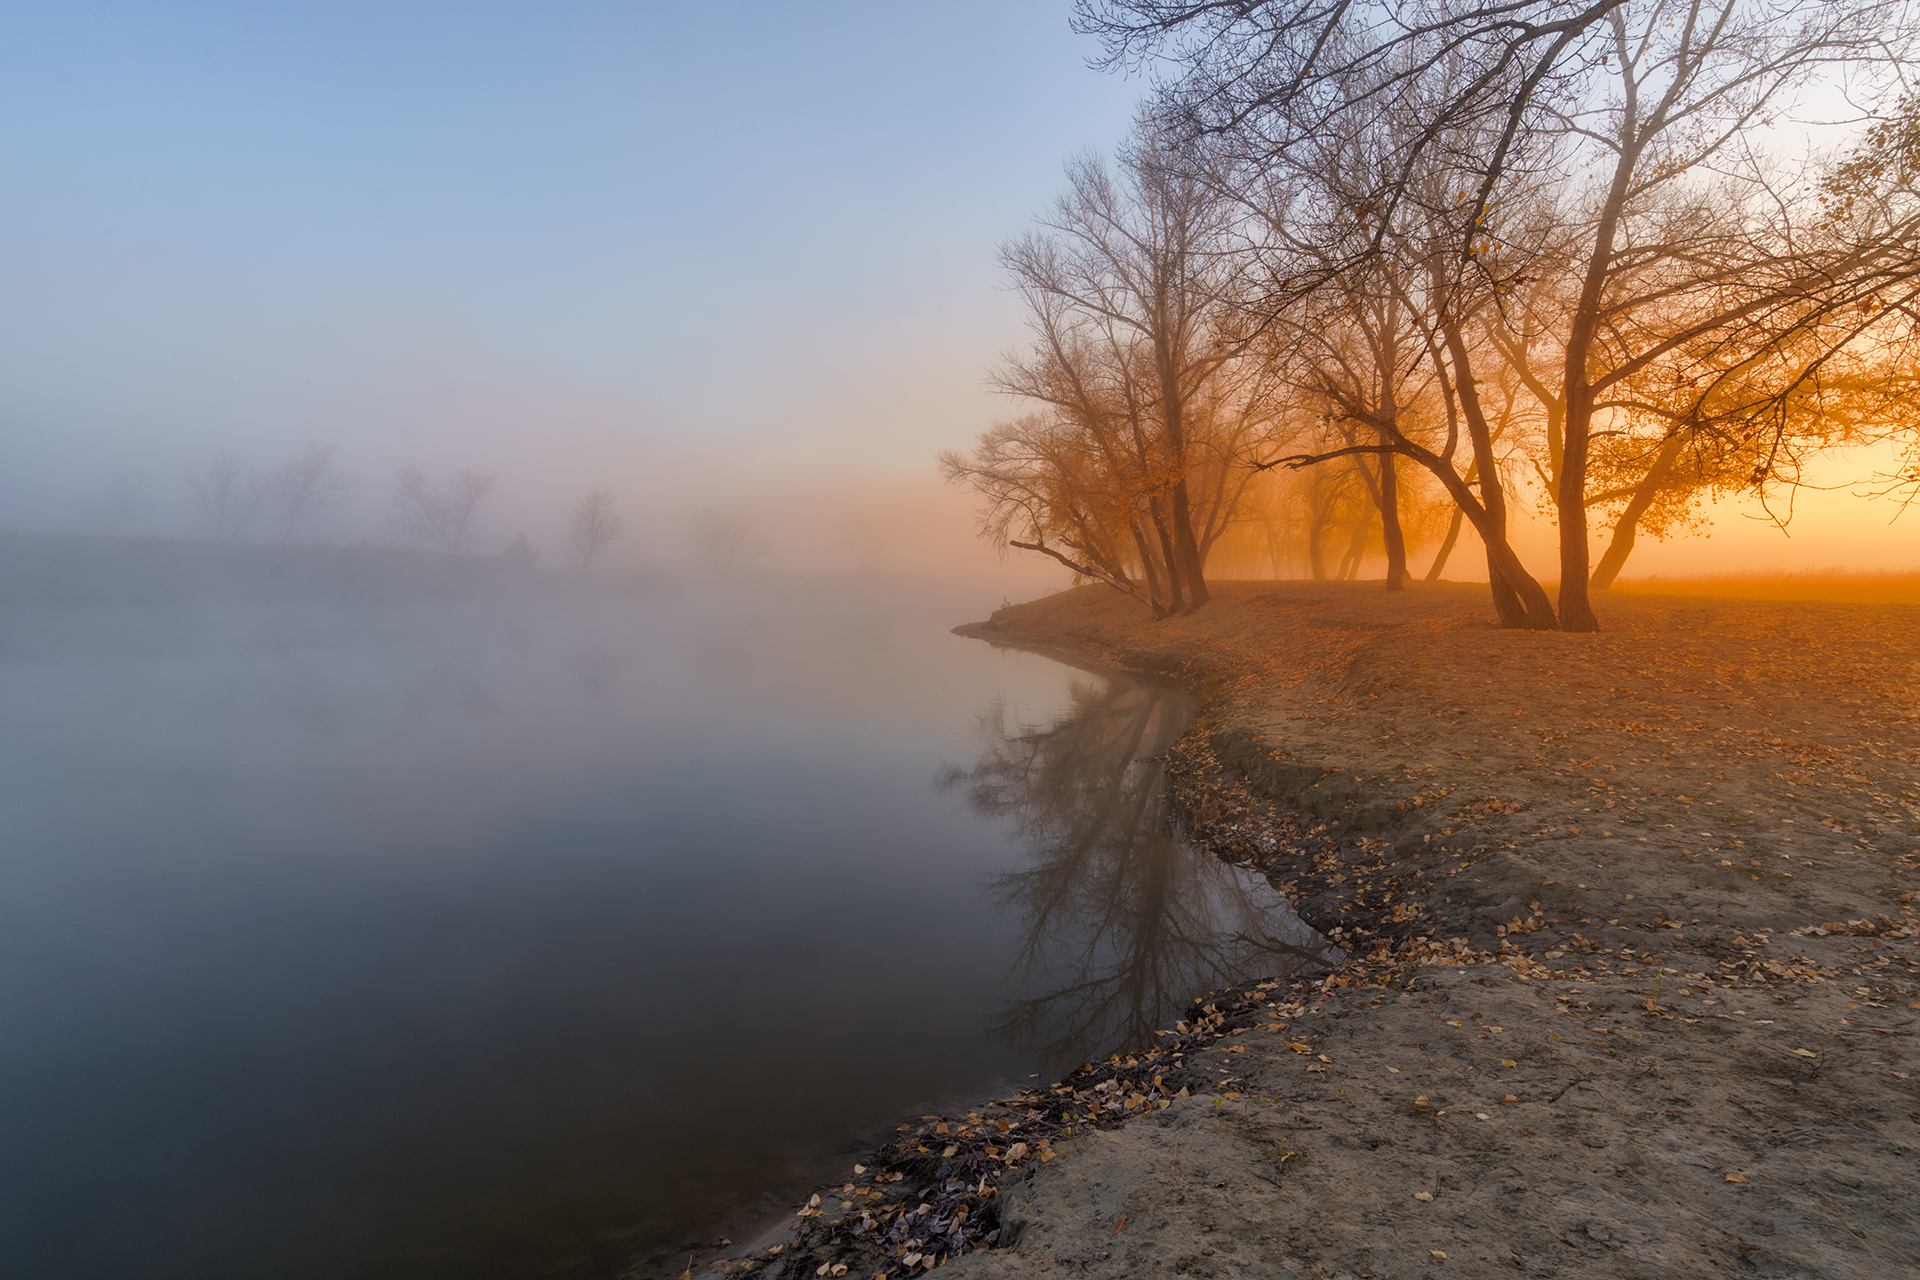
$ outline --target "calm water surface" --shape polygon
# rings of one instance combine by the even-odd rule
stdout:
[[[998,600],[873,582],[771,581],[732,591],[606,590],[343,553],[12,540],[0,555],[0,1273],[44,1277],[483,1277],[612,1275],[630,1260],[751,1223],[905,1115],[958,1105],[1150,1037],[1202,989],[1292,963],[1285,946],[1310,940],[1265,883],[1183,850],[1168,835],[1154,760],[1192,715],[1180,697],[947,634]]]

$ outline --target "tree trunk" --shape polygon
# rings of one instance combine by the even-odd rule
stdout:
[[[1424,576],[1423,581],[1430,582],[1438,581],[1441,573],[1458,540],[1464,520],[1463,513],[1456,507],[1453,512],[1447,534],[1432,564]]]
[[[1183,477],[1176,480],[1172,488],[1175,545],[1184,571],[1188,601],[1186,612],[1190,613],[1207,603],[1209,596],[1205,583],[1203,566],[1193,529],[1186,481]]]
[[[1322,543],[1325,530],[1325,512],[1324,507],[1317,505],[1311,511],[1308,533],[1308,557],[1311,579],[1317,582],[1325,581],[1327,577],[1326,565]]]
[[[1595,400],[1588,358],[1600,327],[1600,316],[1621,217],[1642,146],[1631,137],[1637,127],[1630,107],[1621,119],[1622,143],[1615,155],[1615,170],[1607,196],[1599,211],[1580,296],[1569,327],[1563,374],[1564,429],[1563,454],[1556,492],[1559,521],[1560,564],[1559,605],[1560,624],[1566,630],[1591,633],[1600,629],[1589,599],[1590,551],[1585,502],[1588,460]]]
[[[1354,579],[1365,553],[1370,534],[1369,525],[1365,519],[1356,522],[1348,547],[1342,558],[1336,577],[1340,581],[1350,581]]]
[[[1142,565],[1142,572],[1149,595],[1150,607],[1156,620],[1170,616],[1170,611],[1163,603],[1159,570],[1151,547],[1145,535],[1140,518],[1133,522],[1132,533]]]
[[[1183,606],[1181,578],[1172,540],[1168,531],[1159,498],[1149,499],[1149,512],[1161,555],[1161,567],[1167,578],[1167,604],[1169,615],[1180,612]]]
[[[1382,452],[1380,456],[1379,505],[1383,526],[1383,540],[1387,560],[1385,589],[1389,591],[1404,590],[1407,576],[1405,539],[1399,516],[1396,470],[1392,453]]]
[[[1634,547],[1637,536],[1637,524],[1658,495],[1683,447],[1684,436],[1676,431],[1664,441],[1655,461],[1633,494],[1614,526],[1609,544],[1591,578],[1590,586],[1596,590],[1609,590]]]
[[[1491,433],[1480,402],[1465,342],[1456,323],[1447,323],[1442,331],[1455,371],[1454,387],[1474,451],[1474,470],[1479,475],[1482,501],[1477,501],[1450,464],[1428,465],[1454,496],[1457,505],[1472,518],[1487,550],[1491,593],[1502,626],[1513,629],[1553,630],[1557,625],[1551,603],[1537,581],[1526,572],[1507,539],[1505,497],[1493,451]]]
[[[1558,612],[1561,629],[1577,632],[1594,632],[1600,630],[1588,594],[1589,564],[1590,555],[1585,500],[1593,393],[1585,381],[1584,370],[1579,385],[1568,385],[1566,398],[1568,407],[1562,469],[1556,499],[1559,521],[1560,571]]]
[[[1513,627],[1525,625],[1511,623],[1506,620],[1514,616],[1525,618],[1527,611],[1526,604],[1519,590],[1507,579],[1494,549],[1490,545],[1487,549],[1487,556],[1490,592],[1493,598],[1497,615],[1501,618],[1503,626]]]

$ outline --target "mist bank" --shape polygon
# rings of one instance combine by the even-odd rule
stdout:
[[[879,573],[587,574],[421,551],[12,535],[0,537],[0,905],[9,966],[9,1050],[0,1072],[9,1135],[0,1251],[36,1273],[252,1276],[265,1256],[286,1275],[548,1275],[553,1259],[592,1255],[610,1275],[634,1252],[712,1237],[739,1211],[804,1179],[857,1136],[1034,1071],[1054,1044],[1089,1007],[1051,996],[1054,964],[1007,973],[1022,944],[1022,899],[989,891],[1032,852],[998,804],[974,808],[975,790],[1058,816],[1046,798],[997,781],[995,760],[1052,726],[1063,788],[1077,764],[1105,762],[1081,815],[1089,824],[1122,810],[1141,777],[1129,726],[1180,730],[1176,701],[1113,690],[1050,661],[996,652],[948,634],[1002,599],[992,586]],[[777,1080],[753,1052],[686,1071],[689,1017],[782,1046]],[[1232,870],[1202,861],[1183,885],[1234,891]],[[1085,866],[1087,902],[1108,903],[1100,875],[1178,866]],[[1050,932],[1039,942],[1067,972],[1082,951]],[[833,1004],[820,975],[860,973]],[[1123,997],[1087,1033],[1135,1017]],[[1194,893],[1155,899],[1195,909]]]

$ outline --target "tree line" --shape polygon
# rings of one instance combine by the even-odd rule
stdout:
[[[336,464],[338,447],[330,444],[309,444],[298,456],[274,468],[249,468],[233,450],[218,450],[205,462],[182,473],[199,531],[215,541],[296,540],[326,514],[347,506],[359,495],[361,478]],[[454,555],[470,553],[480,504],[496,489],[497,474],[462,467],[438,478],[411,464],[393,473],[385,530],[390,541]],[[614,492],[596,487],[583,494],[569,511],[568,541],[580,569],[590,569],[604,550],[627,531]],[[532,566],[540,557],[523,533],[506,546],[505,557]]]
[[[1242,560],[1304,533],[1314,576],[1328,576],[1321,541],[1340,526],[1354,531],[1337,572],[1351,574],[1377,532],[1391,590],[1408,580],[1409,535],[1441,542],[1425,576],[1436,577],[1466,524],[1479,535],[1496,612],[1506,627],[1596,629],[1590,592],[1610,587],[1640,536],[1686,526],[1710,498],[1733,492],[1790,493],[1814,456],[1844,445],[1900,441],[1906,462],[1885,484],[1910,499],[1920,488],[1916,289],[1920,289],[1920,98],[1902,89],[1914,20],[1893,0],[1433,0],[1363,7],[1332,0],[1078,0],[1076,26],[1101,38],[1107,67],[1154,70],[1158,85],[1116,158],[1074,160],[1061,199],[1000,257],[1027,309],[1034,342],[999,365],[994,382],[1031,407],[940,464],[982,496],[982,534],[1139,597],[1163,618],[1206,603],[1208,558],[1225,546]],[[1557,596],[1521,561],[1508,532],[1524,484],[1535,484],[1558,528]],[[1838,157],[1791,160],[1764,144],[1777,126],[1803,125],[1830,99],[1824,119],[1865,124]]]

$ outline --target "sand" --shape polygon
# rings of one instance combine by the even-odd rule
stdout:
[[[1913,1035],[1920,1002],[1920,606],[1605,596],[1599,635],[1505,632],[1493,627],[1484,587],[1436,583],[1389,595],[1374,584],[1228,583],[1194,616],[1162,622],[1108,588],[1084,588],[1001,610],[970,633],[1100,666],[1175,675],[1205,699],[1202,719],[1169,757],[1178,811],[1216,855],[1265,870],[1351,957],[1331,975],[1218,995],[1147,1054],[1098,1065],[935,1135],[933,1122],[913,1123],[846,1187],[832,1189],[778,1253],[715,1261],[716,1271],[893,1276],[934,1267],[965,1275],[1424,1276],[1891,1276],[1920,1274],[1920,1091]]]

